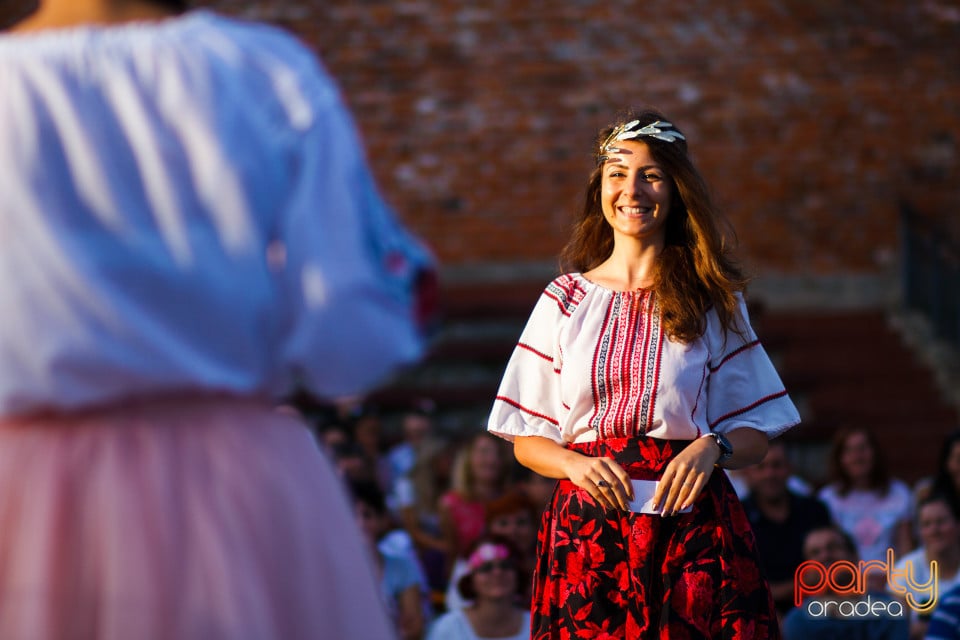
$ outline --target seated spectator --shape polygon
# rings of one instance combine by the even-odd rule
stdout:
[[[934,475],[920,480],[915,487],[915,496],[918,503],[924,498],[931,494],[936,493],[944,496],[960,510],[960,428],[947,435],[940,449],[937,468]]]
[[[431,596],[438,608],[442,608],[444,592],[447,588],[455,554],[448,538],[443,534],[440,523],[439,499],[451,485],[451,469],[455,448],[452,443],[432,437],[419,445],[416,462],[408,474],[397,481],[394,494],[395,507],[399,514],[399,520],[412,539],[425,572]]]
[[[506,640],[527,640],[530,636],[530,612],[528,606],[517,603],[524,583],[529,582],[528,576],[522,575],[518,566],[519,556],[508,539],[485,535],[476,540],[467,555],[467,572],[456,582],[461,598],[471,603],[464,608],[450,611],[438,618],[431,628],[426,640],[478,640],[484,638]]]
[[[382,420],[378,408],[371,406],[359,406],[354,411],[352,426],[352,439],[359,447],[363,453],[379,485],[384,492],[388,492],[392,485],[390,465],[384,450],[384,445],[382,433]]]
[[[537,559],[536,550],[539,516],[538,511],[525,492],[515,487],[499,498],[488,503],[485,514],[485,529],[488,533],[506,538],[512,542],[518,553],[518,563],[522,574],[531,576]]]
[[[516,488],[509,491],[500,498],[494,500],[487,504],[485,523],[485,532],[489,534],[499,536],[510,541],[518,552],[518,565],[523,575],[532,576],[536,558],[536,548],[538,525],[538,513],[533,504],[522,490]],[[459,580],[467,571],[468,562],[466,557],[461,557],[455,562],[446,596],[445,603],[448,610],[462,608],[465,604],[457,587]],[[528,580],[522,591],[525,604],[529,605],[532,587],[532,582]]]
[[[739,499],[743,502],[750,494],[750,490],[747,478],[746,468],[724,470],[733,487]],[[809,496],[814,495],[814,487],[802,477],[792,473],[787,480],[787,486],[794,495]]]
[[[909,577],[915,585],[931,584],[931,562],[936,562],[938,575],[936,583],[938,594],[943,593],[960,583],[960,516],[947,497],[937,494],[930,494],[919,504],[917,512],[918,524],[921,546],[897,561],[896,568],[901,572],[909,568]],[[926,634],[930,611],[923,615],[910,607],[911,620],[910,631],[910,640],[920,640]],[[919,605],[926,604],[932,595],[928,589],[912,592],[905,580],[896,585],[887,586],[903,600],[905,594],[899,594],[895,587],[905,587]]]
[[[347,446],[351,441],[351,435],[348,427],[340,423],[330,422],[314,428],[312,431],[320,448],[331,458],[335,458],[338,449]]]
[[[347,483],[370,481],[379,484],[375,472],[362,448],[349,438],[331,446],[329,453],[338,475]]]
[[[769,583],[778,612],[783,615],[794,606],[794,581],[796,569],[804,559],[803,546],[806,536],[811,530],[832,524],[827,507],[817,498],[799,495],[788,488],[791,469],[785,444],[779,440],[772,440],[764,459],[758,464],[745,468],[743,476],[749,489],[748,497],[743,502],[744,509],[756,536],[761,566]]]
[[[552,497],[557,484],[557,480],[543,476],[516,462],[516,484],[527,496],[536,511],[538,521]]]
[[[404,413],[401,418],[401,440],[390,448],[387,453],[387,457],[390,471],[391,491],[399,479],[407,476],[415,464],[421,445],[430,438],[433,428],[433,402],[426,400],[416,402],[414,408]]]
[[[371,553],[379,573],[381,596],[393,621],[401,640],[421,640],[429,618],[429,608],[425,582],[422,571],[418,564],[411,544],[400,541],[392,528],[383,493],[376,481],[365,480],[350,482],[349,488],[358,522],[367,539]]]
[[[441,528],[456,556],[462,555],[483,532],[486,503],[504,494],[508,480],[507,465],[509,460],[505,442],[484,430],[476,433],[458,451],[453,466],[451,487],[440,499],[439,507]]]
[[[925,640],[960,640],[960,585],[957,585],[942,595],[933,613],[926,633]]]
[[[864,596],[857,594],[841,595],[828,587],[824,592],[806,599],[797,607],[791,610],[784,616],[782,624],[783,640],[907,640],[909,625],[907,614],[900,609],[895,609],[892,615],[886,614],[867,616],[843,615],[844,609],[834,603],[860,601]],[[855,543],[845,531],[834,525],[811,530],[807,535],[803,547],[805,560],[815,561],[829,570],[834,563],[844,561],[856,564],[858,560]],[[896,602],[892,597],[880,591],[868,593],[871,602],[886,605]],[[846,585],[851,584],[855,577],[844,570],[835,570],[833,577],[836,584]]]
[[[831,483],[819,491],[818,497],[828,506],[833,520],[853,537],[861,560],[886,560],[887,549],[894,549],[897,558],[913,549],[911,520],[913,512],[912,492],[905,483],[889,476],[882,452],[872,434],[863,428],[841,429],[834,440],[830,456]]]

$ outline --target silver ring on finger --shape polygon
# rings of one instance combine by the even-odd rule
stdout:
[[[598,488],[606,488],[612,486],[605,480],[600,479],[597,483]]]

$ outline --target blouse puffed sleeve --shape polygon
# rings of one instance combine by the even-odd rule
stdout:
[[[707,418],[711,431],[724,433],[739,427],[750,427],[763,432],[771,439],[800,422],[800,417],[769,357],[750,324],[747,308],[743,297],[738,294],[739,303],[735,318],[737,325],[743,329],[741,335],[733,331],[723,332],[716,314],[712,312],[708,314],[707,339],[710,352],[707,382]]]
[[[552,284],[543,293],[536,304],[506,366],[487,425],[490,432],[511,441],[517,436],[543,436],[562,443],[560,419],[566,411],[563,407],[560,394],[560,372],[562,365],[562,354],[558,338],[565,315],[562,289]]]
[[[417,360],[424,350],[423,299],[431,294],[423,284],[435,281],[431,255],[400,224],[375,187],[356,128],[334,84],[311,58],[299,75],[307,78],[301,93],[288,84],[290,122],[297,135],[291,162],[294,178],[280,222],[279,238],[283,253],[282,286],[287,325],[283,334],[283,366],[294,370],[298,383],[321,397],[333,398],[362,393],[399,367]]]

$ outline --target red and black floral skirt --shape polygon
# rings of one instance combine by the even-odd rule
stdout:
[[[781,637],[769,587],[760,571],[754,536],[737,496],[725,474],[715,470],[690,513],[667,517],[605,509],[570,481],[560,481],[543,517],[538,537],[538,562],[535,568],[531,639],[704,639],[771,640]],[[620,463],[634,479],[658,480],[666,464],[689,443],[641,436],[570,445],[571,449],[592,456],[610,456]]]

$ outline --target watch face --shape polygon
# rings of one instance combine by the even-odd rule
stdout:
[[[720,438],[723,445],[726,450],[732,453],[732,446],[728,439],[725,436],[721,435]]]
[[[722,434],[716,434],[716,439],[721,451],[721,457],[726,458],[731,456],[733,452],[732,446],[728,439]]]

